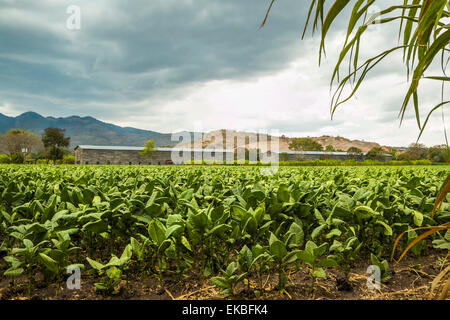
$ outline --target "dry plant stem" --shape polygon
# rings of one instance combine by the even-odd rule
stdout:
[[[403,293],[408,292],[412,292],[428,288],[429,287],[425,285],[423,286],[412,289],[408,289],[397,291],[391,292],[387,292],[386,295],[405,294]]]
[[[448,267],[438,274],[438,275],[433,281],[431,285],[429,298],[432,299],[434,290],[437,288],[442,279],[446,276],[449,271],[450,273],[450,266],[448,266]],[[450,282],[450,279],[447,281]],[[448,291],[448,288],[447,289]]]
[[[282,293],[284,293],[288,296],[290,300],[292,300],[292,296],[288,293],[286,289],[283,289]]]
[[[442,300],[446,299],[448,292],[450,288],[450,279],[448,279],[438,299],[438,300]]]
[[[164,289],[167,294],[168,294],[171,299],[171,300],[175,300],[175,299],[168,289],[166,288]]]
[[[180,300],[188,297],[194,294],[204,291],[214,288],[216,286],[211,286],[207,287],[194,291],[190,293],[188,293],[184,295],[178,297],[174,300]]]
[[[267,277],[265,282],[263,286],[263,291],[266,286],[268,281],[269,281],[270,275],[270,273]]]

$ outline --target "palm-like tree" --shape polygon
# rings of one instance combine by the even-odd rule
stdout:
[[[399,113],[400,124],[403,120],[407,107],[412,104],[420,132],[417,140],[419,140],[425,128],[432,113],[450,102],[444,100],[444,89],[446,82],[450,81],[450,77],[445,73],[450,59],[450,25],[447,21],[450,17],[450,0],[398,0],[397,5],[386,6],[381,10],[371,16],[367,13],[376,0],[310,0],[310,5],[302,37],[303,38],[309,26],[312,26],[312,34],[320,29],[321,39],[319,51],[319,65],[325,52],[325,39],[335,20],[344,13],[344,9],[351,8],[351,13],[348,22],[347,32],[338,60],[331,77],[331,85],[337,81],[337,87],[331,101],[330,111],[332,118],[337,107],[351,99],[357,91],[368,73],[388,56],[397,51],[403,51],[403,62],[406,66],[406,77],[408,81],[409,87],[405,94]],[[369,26],[375,24],[390,24],[399,22],[398,45],[376,54],[362,63],[359,60],[359,49],[364,40],[362,36],[367,32]],[[430,111],[422,124],[420,116],[418,89],[422,81],[438,81],[442,82],[441,97],[441,102]],[[409,249],[418,242],[430,235],[437,232],[450,229],[450,222],[443,225],[423,228],[428,230],[413,241],[406,249],[397,262],[401,260]],[[438,193],[433,211],[432,216],[438,211],[450,190],[450,173]],[[427,74],[433,63],[439,63],[441,67],[441,74]],[[450,266],[438,276],[433,284],[435,286],[450,273]],[[439,298],[444,300],[450,288],[450,277],[445,284]],[[275,0],[271,1],[261,27],[265,25]],[[348,61],[348,68],[344,77],[340,75],[344,61]],[[350,95],[343,96],[344,87],[351,86]],[[403,235],[402,233],[396,240],[394,250]],[[448,149],[448,140],[445,132],[446,143]],[[378,6],[383,2],[377,1]]]
[[[338,107],[353,97],[368,73],[379,63],[394,52],[403,51],[403,61],[407,67],[406,76],[410,85],[405,95],[399,114],[400,121],[402,121],[406,110],[412,99],[417,122],[421,135],[432,113],[450,102],[443,100],[431,110],[422,125],[419,112],[419,105],[418,88],[421,82],[425,80],[446,82],[450,81],[450,77],[446,76],[446,70],[450,57],[450,25],[445,22],[450,16],[450,0],[398,0],[398,5],[387,7],[369,17],[367,13],[376,0],[358,0],[354,1],[346,0],[312,0],[303,33],[301,38],[305,36],[308,26],[312,25],[312,32],[321,31],[321,40],[319,52],[319,65],[325,52],[325,40],[328,33],[338,16],[343,14],[344,10],[353,3],[346,36],[331,78],[331,85],[336,81],[338,85],[331,102],[331,114],[333,115]],[[399,32],[399,45],[378,53],[363,63],[359,64],[359,48],[364,39],[362,37],[367,31],[369,26],[375,24],[390,24],[400,21]],[[440,62],[442,74],[425,75],[434,61]],[[347,73],[344,77],[340,77],[341,67],[346,60],[349,64]],[[261,25],[262,28],[266,22],[275,0],[271,0],[270,5],[265,18]],[[347,96],[342,96],[344,88],[348,85],[352,86],[351,93]],[[332,4],[325,16],[325,9],[330,2]]]

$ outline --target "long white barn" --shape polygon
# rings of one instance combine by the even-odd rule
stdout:
[[[219,164],[222,163],[229,163],[235,160],[240,160],[245,159],[245,152],[235,154],[235,150],[217,149],[159,148],[151,153],[151,157],[144,157],[139,153],[145,148],[132,146],[106,146],[80,145],[75,148],[75,160],[76,164],[118,164],[141,165],[164,165],[189,163],[192,161],[214,161]],[[355,156],[346,152],[329,152],[307,151],[273,151],[265,154],[266,160],[271,158],[277,161],[294,161],[321,160],[325,159],[340,160],[354,159]],[[387,161],[392,160],[392,155],[385,153],[383,161]],[[367,153],[362,153],[356,160],[364,160]]]

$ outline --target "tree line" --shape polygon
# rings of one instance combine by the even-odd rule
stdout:
[[[20,164],[30,162],[36,163],[40,160],[46,160],[46,164],[52,161],[56,164],[57,162],[62,160],[66,163],[74,163],[74,157],[68,149],[70,142],[70,137],[65,136],[65,129],[57,128],[46,128],[41,136],[23,129],[12,129],[1,135],[0,136],[0,162],[7,163],[13,163]]]
[[[57,128],[46,128],[41,136],[35,134],[29,131],[21,129],[12,129],[1,135],[0,136],[0,151],[3,155],[0,154],[0,163],[15,163],[19,164],[27,162],[32,162],[36,163],[39,159],[44,159],[47,163],[51,161],[55,163],[62,160],[63,163],[74,163],[74,157],[67,148],[70,143],[70,137],[65,137],[65,129]],[[392,154],[394,160],[412,161],[417,160],[429,160],[433,162],[450,162],[450,149],[445,145],[437,145],[429,148],[422,144],[417,143],[413,143],[404,151],[399,151],[395,150],[388,152],[379,147],[374,147],[366,153],[365,159],[378,161],[383,160],[386,153]],[[362,161],[364,157],[361,149],[353,146],[345,150],[339,149],[335,149],[332,145],[328,145],[324,148],[320,143],[310,138],[293,138],[289,145],[289,149],[295,151],[315,151],[338,152],[348,152],[349,158]],[[144,151],[140,154],[144,156],[150,156],[155,149],[154,140],[150,140],[146,143]],[[246,150],[246,158],[248,159],[249,150]],[[259,151],[258,156],[259,162]]]
[[[428,148],[423,144],[413,143],[404,151],[400,151],[393,149],[392,151],[388,152],[379,147],[374,147],[368,151],[365,158],[368,160],[381,160],[384,158],[384,154],[391,154],[394,160],[412,161],[417,160],[429,160],[433,162],[450,162],[450,149],[446,144],[433,146]],[[336,149],[331,145],[326,146],[325,148],[318,142],[310,138],[293,138],[289,145],[289,149],[295,151],[315,151],[338,152],[345,152],[349,153],[349,157],[356,160],[363,160],[363,153],[361,149],[353,146],[346,150]]]

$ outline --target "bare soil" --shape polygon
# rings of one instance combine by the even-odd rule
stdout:
[[[353,267],[347,280],[339,268],[327,268],[327,279],[317,279],[314,291],[311,291],[311,277],[307,268],[288,273],[289,283],[281,293],[276,287],[278,280],[276,274],[271,274],[264,279],[264,292],[260,292],[256,281],[251,280],[251,291],[247,292],[247,284],[242,284],[237,288],[235,297],[222,297],[219,290],[207,279],[201,281],[197,275],[185,275],[183,279],[176,275],[164,277],[160,282],[155,276],[144,280],[142,276],[137,274],[131,277],[128,282],[124,279],[119,286],[119,294],[107,296],[96,291],[94,284],[98,280],[84,272],[82,276],[81,290],[68,290],[64,284],[56,295],[56,285],[45,282],[40,274],[36,275],[31,297],[28,296],[26,278],[16,279],[14,286],[10,286],[9,279],[0,276],[0,300],[25,300],[30,299],[43,300],[176,300],[233,299],[258,299],[281,300],[285,299],[306,300],[415,300],[429,299],[431,283],[444,267],[437,258],[445,257],[446,252],[439,250],[432,250],[427,255],[419,257],[410,256],[401,261],[398,265],[390,264],[391,279],[387,282],[381,284],[380,290],[370,290],[367,285],[367,280],[370,275],[366,273],[370,261],[361,261]],[[5,265],[3,260],[0,264],[0,275],[4,272]]]

